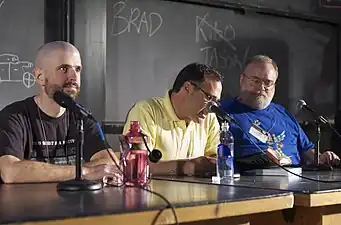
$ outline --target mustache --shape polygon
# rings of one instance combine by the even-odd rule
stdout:
[[[266,94],[261,92],[257,93],[249,92],[244,93],[249,96],[256,97],[262,97],[260,96],[264,97],[268,97],[267,96]]]
[[[73,86],[77,88],[78,90],[79,88],[79,87],[78,83],[74,82],[66,82],[63,86],[62,88],[72,87]]]

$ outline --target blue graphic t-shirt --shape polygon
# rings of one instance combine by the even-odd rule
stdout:
[[[241,157],[254,154],[261,151],[247,138],[251,138],[254,142],[258,144],[261,149],[265,150],[270,149],[274,150],[282,155],[290,165],[300,165],[300,154],[310,149],[314,148],[314,144],[310,141],[292,114],[280,105],[272,103],[266,108],[262,110],[256,110],[251,108],[246,105],[241,103],[235,98],[222,101],[222,108],[234,118],[241,126],[248,136],[235,124],[230,123],[230,129],[235,139],[234,150],[235,158]],[[254,124],[262,130],[266,135],[268,137],[265,143],[261,141],[249,133],[252,124]]]

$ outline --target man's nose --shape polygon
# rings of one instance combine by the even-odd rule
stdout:
[[[70,80],[75,80],[73,81],[77,80],[78,73],[75,68],[70,68],[67,74],[67,78]]]
[[[255,85],[258,90],[266,91],[267,89],[267,88],[264,82],[260,82],[258,83],[256,84],[258,85]]]

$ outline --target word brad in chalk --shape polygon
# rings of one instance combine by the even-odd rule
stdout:
[[[147,13],[146,11],[142,12],[137,8],[130,8],[130,12],[128,17],[123,16],[122,14],[125,10],[126,6],[126,3],[121,1],[114,4],[113,8],[115,11],[113,18],[112,28],[111,35],[116,36],[120,35],[126,32],[130,33],[134,28],[139,35],[145,26],[146,33],[151,37],[161,28],[163,21],[161,15],[155,12]],[[119,26],[119,20],[125,23],[122,29]]]
[[[0,54],[0,84],[5,82],[8,83],[13,83],[22,82],[23,84],[26,88],[30,88],[34,85],[36,81],[34,76],[32,73],[28,72],[28,70],[32,71],[33,65],[34,64],[28,61],[20,61],[18,56],[13,54],[7,53],[3,53],[5,54]]]

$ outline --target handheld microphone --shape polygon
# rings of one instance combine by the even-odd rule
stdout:
[[[230,122],[237,123],[235,119],[233,118],[227,113],[219,107],[214,102],[210,102],[208,103],[207,103],[206,107],[208,111],[208,112],[213,113],[215,113],[220,119]]]
[[[324,117],[323,116],[319,116],[316,111],[309,106],[307,104],[304,100],[300,99],[299,101],[298,99],[297,105],[296,105],[298,109],[307,111],[308,112],[312,114],[314,118],[325,124],[329,124],[328,120]]]
[[[81,115],[85,117],[89,117],[91,119],[95,120],[91,113],[87,110],[81,105],[76,102],[71,96],[61,91],[56,91],[53,96],[54,101],[60,105],[61,107],[70,109],[72,111]]]

